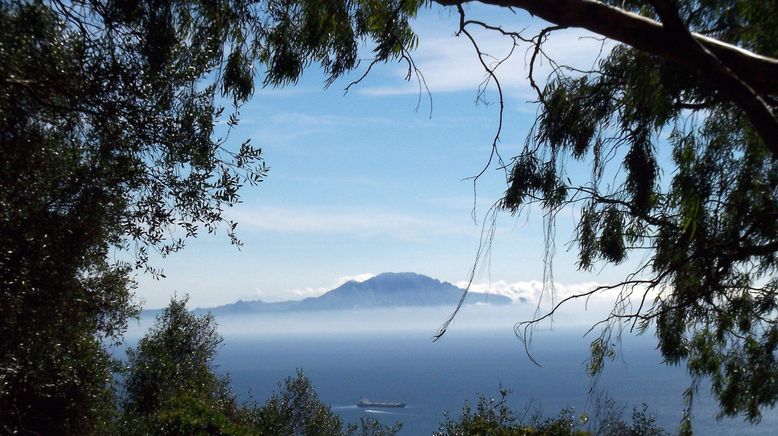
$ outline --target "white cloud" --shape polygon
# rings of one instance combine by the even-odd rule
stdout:
[[[303,234],[345,234],[361,237],[368,237],[380,235],[387,235],[401,239],[415,239],[428,235],[476,234],[478,229],[473,226],[442,224],[438,221],[409,215],[387,212],[342,212],[336,211],[274,207],[264,207],[251,210],[234,211],[230,217],[240,223],[243,228],[251,228],[268,231]]]
[[[321,128],[338,127],[360,125],[392,125],[397,124],[388,117],[372,117],[350,116],[337,115],[300,112],[284,112],[273,115],[270,119],[271,124],[281,124],[286,129],[291,126],[307,128]]]
[[[538,280],[514,282],[510,283],[503,280],[498,281],[473,283],[470,287],[472,291],[489,293],[509,297],[515,302],[523,299],[534,304],[542,303],[548,305],[551,301],[550,289],[544,287],[543,282]],[[586,282],[574,284],[568,284],[556,282],[554,286],[554,301],[558,302],[569,297],[589,292],[599,287],[609,286],[607,284],[596,282]],[[584,304],[614,304],[623,288],[618,288],[599,291],[591,295],[589,299],[583,298],[578,301]],[[644,294],[645,286],[634,286],[633,301]],[[648,295],[648,300],[652,300],[660,290],[652,290]],[[467,287],[467,281],[459,281],[454,284],[462,288]]]
[[[289,293],[295,297],[291,299],[302,299],[312,297],[317,297],[322,295],[329,291],[334,289],[350,281],[362,282],[376,276],[372,273],[364,273],[350,276],[342,276],[336,279],[332,285],[327,287],[308,287],[290,290]]]
[[[419,48],[412,53],[413,59],[422,73],[432,93],[468,90],[475,90],[484,79],[484,71],[478,62],[472,47],[464,37],[445,36],[447,37],[421,38]],[[368,86],[359,88],[360,93],[376,96],[420,93],[418,84],[414,79],[410,81],[397,81],[393,84],[388,85]],[[404,64],[395,69],[393,75],[397,78],[404,78],[408,72]],[[500,46],[500,40],[492,38],[490,47]]]
[[[275,113],[267,117],[261,127],[253,130],[250,135],[253,140],[258,143],[277,145],[297,145],[302,138],[326,136],[330,137],[332,132],[337,132],[357,126],[371,125],[376,126],[391,126],[397,123],[388,117],[351,116],[297,111]]]
[[[290,290],[289,293],[294,296],[293,300],[302,299],[312,297],[316,297],[322,295],[331,289],[327,288],[319,287],[316,288],[312,287],[304,287],[306,288],[296,289]]]
[[[544,285],[542,281],[534,280],[509,283],[503,280],[498,281],[474,283],[470,286],[471,290],[478,292],[485,292],[508,297],[515,301],[523,299],[529,302],[536,303],[542,299],[547,297],[543,295],[544,291]],[[568,296],[588,291],[600,285],[599,283],[593,282],[571,284],[555,283],[556,298],[561,299]],[[454,284],[462,288],[467,287],[468,281],[460,281]]]
[[[370,279],[376,276],[375,274],[371,273],[364,273],[351,276],[343,276],[337,279],[334,287],[336,287],[351,281],[359,282],[360,283]]]
[[[442,36],[438,35],[421,35],[419,46],[412,54],[415,63],[422,73],[432,93],[466,91],[475,92],[487,76],[479,61],[474,48],[466,36]],[[543,46],[544,52],[558,63],[584,70],[591,69],[599,57],[608,53],[615,46],[612,41],[602,42],[596,35],[581,29],[568,29],[552,33]],[[528,79],[530,61],[532,54],[532,46],[526,43],[517,47],[510,58],[499,67],[497,75],[505,92],[520,98],[531,98],[535,95]],[[399,81],[407,75],[406,65],[395,68],[393,75],[396,79],[393,84],[361,87],[359,93],[379,96],[420,93],[417,80]],[[491,54],[495,58],[486,62],[495,63],[510,53],[512,41],[494,32],[477,32],[474,36],[482,52]],[[535,66],[534,75],[541,85],[552,71],[552,65],[539,57]],[[536,35],[539,29],[527,29],[521,33],[529,38]]]
[[[460,195],[456,196],[450,195],[452,196],[441,196],[428,198],[424,201],[428,204],[438,207],[469,211],[473,207],[474,199],[474,195]]]
[[[557,326],[574,325],[590,327],[607,318],[613,313],[618,313],[622,310],[627,313],[634,313],[640,306],[646,287],[637,285],[630,294],[630,288],[622,288],[600,291],[587,298],[571,299],[560,306],[553,316],[539,325],[548,328],[552,323]],[[549,289],[544,290],[542,281],[528,281],[518,282],[494,281],[490,283],[480,282],[472,285],[470,290],[506,296],[517,302],[524,298],[527,303],[516,305],[517,311],[516,321],[522,322],[544,316],[551,310],[552,304],[557,304],[568,297],[588,292],[605,284],[594,282],[589,282],[574,284],[555,283],[553,300]],[[655,289],[648,292],[644,305],[641,309],[642,314],[650,308],[659,291]],[[467,281],[460,281],[455,284],[463,288],[467,286]],[[616,304],[621,298],[626,298],[627,303]]]

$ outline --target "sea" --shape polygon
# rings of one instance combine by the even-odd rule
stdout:
[[[216,357],[217,371],[231,375],[233,391],[243,400],[253,399],[261,403],[279,388],[279,382],[301,370],[312,382],[319,397],[347,422],[358,423],[361,416],[371,416],[387,424],[402,422],[401,435],[430,435],[436,431],[447,415],[453,419],[458,417],[465,402],[476,406],[479,397],[499,399],[501,389],[509,390],[508,403],[516,416],[526,419],[536,413],[553,418],[564,408],[577,417],[584,413],[593,419],[598,403],[607,397],[630,419],[633,407],[645,405],[658,424],[672,433],[676,432],[682,417],[684,391],[691,383],[684,368],[665,365],[655,347],[656,339],[650,332],[640,336],[625,331],[616,342],[618,353],[596,380],[586,375],[586,361],[593,332],[586,336],[587,326],[559,323],[536,327],[528,347],[514,333],[515,311],[478,308],[457,320],[440,340],[432,341],[438,325],[446,318],[448,309],[407,309],[344,311],[335,313],[241,315],[217,318],[224,341]],[[693,429],[699,435],[778,435],[778,409],[764,410],[762,422],[754,426],[740,418],[716,419],[718,405],[703,382],[694,398]],[[362,409],[355,405],[361,398],[407,403],[403,409]],[[128,332],[129,345],[152,323],[147,318]]]

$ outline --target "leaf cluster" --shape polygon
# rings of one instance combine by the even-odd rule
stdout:
[[[294,83],[309,64],[319,63],[332,80],[359,65],[358,45],[365,38],[376,41],[376,61],[399,59],[416,41],[408,22],[422,3],[415,1],[308,1],[202,0],[85,1],[0,1],[0,180],[0,312],[0,420],[3,430],[51,433],[50,429],[92,428],[102,419],[90,413],[99,409],[91,399],[108,398],[95,392],[111,392],[110,361],[100,347],[101,340],[118,341],[129,318],[138,311],[131,303],[134,268],[162,277],[150,262],[150,253],[168,254],[181,249],[189,238],[224,227],[231,241],[239,245],[235,227],[224,211],[240,202],[243,186],[260,184],[268,172],[260,149],[247,140],[236,146],[228,140],[240,117],[239,107],[253,95],[256,82],[272,86]],[[87,362],[101,362],[102,368],[87,366]]]
[[[640,408],[633,408],[631,424],[622,419],[623,409],[611,399],[604,397],[604,401],[596,401],[594,419],[590,421],[588,413],[577,414],[573,408],[562,409],[556,417],[544,417],[538,412],[532,412],[528,407],[522,415],[516,415],[507,403],[509,391],[502,389],[499,398],[488,398],[481,395],[474,409],[466,402],[458,419],[453,419],[447,415],[435,435],[440,436],[481,435],[512,436],[529,436],[533,435],[556,436],[562,435],[571,436],[601,435],[614,436],[638,435],[643,436],[661,436],[669,434],[656,425],[654,417],[648,413],[646,404]]]
[[[620,285],[606,287],[623,289],[610,317],[603,322],[604,332],[592,347],[591,372],[598,373],[613,349],[608,345],[613,328],[619,331],[624,321],[644,332],[654,325],[660,351],[669,364],[685,364],[693,378],[710,377],[724,417],[741,414],[751,421],[759,421],[762,410],[778,401],[778,363],[775,359],[778,289],[778,163],[745,115],[701,72],[625,46],[616,46],[593,70],[585,72],[558,66],[539,95],[540,111],[526,148],[515,158],[502,206],[513,214],[530,204],[538,204],[552,217],[565,206],[577,211],[580,217],[572,244],[577,247],[580,269],[589,270],[600,264],[619,264],[636,252],[643,259]],[[677,1],[680,17],[689,29],[774,57],[778,15],[773,2]],[[617,6],[658,19],[647,1],[618,2]],[[765,100],[775,111],[778,107],[776,95],[766,95]],[[569,166],[592,168],[588,178]]]

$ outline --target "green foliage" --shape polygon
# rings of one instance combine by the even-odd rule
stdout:
[[[631,425],[622,419],[623,409],[606,397],[599,397],[595,404],[595,419],[591,421],[586,413],[578,414],[571,408],[561,410],[555,418],[544,418],[538,413],[530,413],[529,409],[525,410],[522,416],[516,416],[507,404],[508,391],[501,390],[499,399],[480,397],[475,410],[466,402],[458,420],[451,419],[448,415],[435,434],[437,436],[479,435],[486,436],[529,436],[533,435],[554,436],[584,436],[589,435],[612,436],[664,436],[669,434],[656,426],[654,417],[647,414],[647,405],[633,409]]]
[[[0,1],[0,212],[0,395],[0,423],[3,431],[89,433],[107,421],[100,410],[110,410],[111,362],[101,347],[101,341],[119,341],[127,320],[138,311],[131,303],[133,285],[130,275],[134,268],[161,275],[148,260],[149,251],[167,254],[183,248],[186,239],[224,226],[232,242],[237,244],[236,225],[225,218],[224,211],[240,201],[240,188],[261,182],[267,172],[260,149],[247,142],[231,147],[226,138],[238,121],[239,107],[253,94],[255,82],[273,86],[296,82],[305,66],[318,62],[332,79],[358,66],[357,47],[362,37],[375,40],[377,62],[402,58],[416,42],[408,23],[421,3],[417,1],[294,1],[109,0],[105,1]],[[227,113],[220,102],[232,103]]]
[[[255,83],[271,86],[295,83],[308,65],[320,64],[328,78],[326,84],[358,66],[360,41],[373,41],[375,62],[406,59],[418,41],[409,23],[423,1],[268,0],[76,1],[2,1],[0,7],[0,230],[0,416],[4,431],[96,431],[104,422],[111,396],[110,360],[100,346],[102,341],[117,341],[133,313],[131,270],[139,268],[158,274],[148,262],[149,249],[166,254],[183,248],[186,238],[224,226],[233,243],[240,243],[223,211],[240,201],[240,188],[261,182],[267,172],[260,149],[247,142],[231,147],[225,137],[238,122],[239,106],[252,96]],[[655,324],[660,349],[668,364],[685,362],[693,377],[710,377],[724,415],[743,414],[753,422],[778,399],[777,326],[778,164],[743,113],[702,73],[620,45],[601,61],[597,72],[568,74],[560,67],[539,94],[541,111],[527,148],[516,158],[502,206],[511,213],[538,202],[551,216],[566,206],[580,207],[583,216],[576,232],[580,268],[591,269],[599,262],[620,263],[637,249],[652,255],[625,283],[661,292],[631,313],[617,311],[608,328],[622,320],[635,320],[643,330]],[[778,16],[775,1],[688,0],[678,2],[680,18],[691,29],[774,58],[778,53]],[[572,183],[566,170],[567,157],[592,164],[592,179]],[[652,17],[653,9],[644,0],[611,0],[612,5]],[[130,264],[112,261],[115,251],[135,252]],[[776,111],[776,96],[766,95],[763,102]],[[670,162],[657,152],[670,147]],[[232,103],[226,114],[220,102]],[[226,117],[227,127],[215,128]]]
[[[144,420],[134,416],[126,418],[123,423],[123,433],[131,435],[149,434],[164,435],[247,435],[255,433],[251,427],[242,424],[239,418],[229,415],[219,408],[217,403],[191,393],[183,391],[170,398],[148,417]]]
[[[454,436],[463,435],[526,436],[532,435],[555,436],[581,436],[590,435],[581,426],[581,420],[577,418],[571,409],[562,410],[556,419],[550,418],[544,419],[538,414],[533,414],[527,422],[525,422],[526,415],[520,418],[514,415],[512,410],[507,406],[507,390],[500,390],[501,397],[497,399],[481,396],[474,411],[467,402],[463,407],[459,420],[453,420],[447,416],[445,421],[439,426],[436,436]]]
[[[364,436],[393,436],[401,430],[402,426],[399,422],[391,426],[387,426],[370,417],[362,417],[359,424],[349,424],[345,426],[338,415],[333,412],[329,406],[321,402],[310,380],[298,369],[296,376],[286,378],[279,386],[279,390],[273,393],[269,399],[261,406],[247,407],[244,410],[253,426],[263,434],[278,435],[285,435],[326,436],[331,435]]]
[[[243,416],[243,421],[249,424],[255,433],[273,435],[327,436],[332,435],[357,436],[392,436],[399,432],[402,426],[399,422],[389,427],[370,417],[362,417],[359,424],[349,424],[345,426],[338,415],[333,412],[329,406],[321,402],[310,380],[298,369],[296,376],[287,378],[279,383],[278,390],[262,405],[244,406],[242,410]]]
[[[667,364],[685,364],[693,379],[710,378],[723,416],[743,415],[752,422],[759,421],[762,409],[772,407],[778,400],[778,311],[778,160],[756,133],[750,120],[705,73],[620,44],[604,57],[592,73],[556,68],[546,88],[539,90],[540,112],[526,147],[515,159],[502,207],[513,214],[530,204],[538,204],[551,218],[565,207],[580,210],[581,217],[574,235],[581,270],[591,270],[600,264],[619,264],[635,253],[643,261],[624,279],[621,296],[598,341],[593,344],[590,372],[599,373],[606,358],[613,358],[610,337],[626,322],[644,332],[655,325],[658,346]],[[770,57],[778,57],[778,9],[775,2],[749,1],[696,0],[668,2],[678,6],[680,18],[692,30]],[[607,2],[617,7],[657,19],[650,1]],[[592,168],[591,176],[575,177],[568,164],[575,161]],[[760,96],[775,113],[778,109],[776,95],[768,93]]]
[[[157,319],[155,324],[138,343],[136,348],[127,350],[127,368],[125,372],[122,429],[129,434],[249,434],[251,429],[241,419],[243,408],[237,404],[229,386],[229,378],[216,374],[213,359],[222,340],[217,331],[217,326],[212,315],[198,317],[186,309],[187,298],[180,300],[173,299],[170,304]]]
[[[271,1],[261,3],[262,12],[258,17],[264,26],[255,36],[254,44],[262,48],[259,59],[269,67],[263,83],[275,85],[295,83],[310,62],[318,62],[329,77],[326,83],[330,84],[336,78],[353,69],[359,64],[358,47],[360,41],[366,39],[375,42],[373,50],[376,62],[405,58],[408,50],[416,46],[416,37],[409,25],[409,18],[413,17],[424,1],[416,0],[405,1],[395,0],[382,2],[369,0],[348,1],[340,0],[314,1]]]
[[[402,430],[402,423],[398,422],[390,426],[388,426],[383,424],[375,418],[372,417],[362,416],[359,424],[349,424],[345,434],[348,436],[393,436]]]
[[[186,309],[186,299],[178,300],[174,299],[157,319],[155,324],[139,342],[136,348],[127,350],[128,365],[125,382],[126,400],[123,409],[130,415],[145,417],[160,413],[168,402],[183,402],[201,399],[229,405],[232,400],[227,390],[228,379],[216,375],[212,361],[222,340],[218,333],[214,317],[209,314],[199,318]]]
[[[342,423],[339,417],[326,405],[320,401],[310,381],[298,370],[297,376],[287,378],[280,386],[280,392],[274,393],[268,401],[257,412],[257,420],[258,426],[269,434],[300,435],[331,435],[340,434],[342,430]]]
[[[593,415],[590,420],[587,414],[582,415],[586,420],[586,427],[593,434],[607,436],[669,436],[668,432],[656,425],[655,417],[648,412],[648,407],[645,403],[640,407],[632,407],[631,423],[626,422],[623,418],[625,408],[606,395],[600,393],[595,395],[593,405]]]

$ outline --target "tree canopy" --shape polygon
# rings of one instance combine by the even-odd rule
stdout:
[[[96,431],[111,393],[110,360],[100,345],[106,340],[117,340],[135,309],[131,302],[133,268],[156,272],[148,260],[149,249],[166,254],[182,248],[186,238],[223,226],[236,244],[235,225],[226,219],[223,211],[238,202],[241,186],[261,182],[266,172],[260,149],[247,142],[230,143],[229,132],[239,121],[239,107],[251,97],[256,82],[268,87],[295,83],[307,66],[319,64],[329,79],[325,84],[359,67],[359,45],[366,41],[373,49],[373,62],[360,70],[366,74],[375,62],[406,61],[410,77],[418,72],[411,56],[417,41],[410,21],[426,2],[357,0],[87,1],[1,1],[0,6],[0,243],[0,418],[4,431],[62,429],[72,432]],[[583,27],[620,43],[591,72],[565,68],[563,60],[551,60],[556,67],[545,83],[529,72],[540,109],[526,146],[512,160],[501,209],[518,214],[529,204],[541,205],[549,223],[564,206],[580,211],[580,222],[572,238],[579,248],[579,267],[587,271],[602,263],[619,263],[635,253],[649,253],[636,272],[607,288],[621,289],[621,298],[593,346],[592,371],[596,373],[613,350],[615,327],[627,322],[644,332],[654,325],[661,354],[671,365],[684,362],[695,380],[710,376],[724,416],[742,414],[753,421],[778,399],[776,302],[778,231],[778,4],[773,0],[487,0],[482,3],[504,8],[521,8],[553,24],[532,36],[468,18],[466,1],[436,1],[460,14],[458,34],[478,44],[469,29],[482,28],[531,47],[530,67],[544,58],[543,44],[558,28]],[[593,169],[588,180],[571,180],[566,168],[571,160],[583,161]],[[478,49],[476,59],[499,90],[499,68]],[[500,130],[491,142],[496,151]],[[666,149],[669,160],[657,158]]]
[[[644,436],[668,436],[668,433],[656,425],[654,417],[648,413],[648,407],[644,404],[641,408],[633,407],[631,424],[623,419],[624,408],[606,396],[595,397],[591,417],[586,413],[578,413],[572,408],[562,409],[556,417],[544,417],[538,411],[533,412],[528,406],[521,415],[517,415],[507,404],[507,398],[510,392],[501,388],[499,398],[486,398],[482,394],[474,407],[466,402],[458,419],[454,420],[447,413],[445,420],[433,436],[480,435],[509,436],[588,436],[592,435],[607,436],[637,435]]]
[[[155,324],[139,342],[136,347],[127,350],[127,370],[124,375],[124,389],[126,396],[123,402],[124,426],[131,427],[127,431],[132,434],[194,434],[210,429],[225,433],[239,433],[239,416],[241,411],[230,390],[229,377],[217,375],[213,360],[222,339],[217,332],[217,326],[211,314],[199,318],[186,309],[187,300],[174,300],[157,319]]]
[[[100,343],[119,340],[129,318],[137,311],[132,302],[132,270],[161,274],[148,260],[150,251],[166,254],[182,248],[186,239],[203,231],[214,232],[221,225],[235,244],[235,224],[225,219],[224,211],[240,201],[239,188],[261,182],[267,171],[259,148],[247,141],[232,144],[228,132],[239,122],[239,107],[252,95],[256,81],[270,86],[293,83],[309,63],[316,62],[333,78],[357,65],[357,41],[364,36],[377,41],[376,56],[385,59],[399,56],[414,43],[406,20],[418,5],[398,2],[330,3],[273,1],[40,1],[0,1],[0,203],[0,363],[0,418],[4,431],[77,432],[97,431],[96,403],[110,396],[110,360]]]
[[[497,6],[522,8],[554,23],[533,37],[468,18],[462,2],[440,2],[457,7],[460,14],[460,32],[468,37],[471,27],[495,31],[519,44],[529,44],[531,54],[529,80],[537,93],[538,115],[524,149],[511,160],[507,189],[498,207],[512,213],[520,213],[530,204],[543,209],[547,225],[552,226],[555,215],[564,208],[576,209],[580,217],[572,242],[578,249],[578,268],[589,271],[602,264],[619,264],[632,255],[645,259],[624,281],[569,297],[560,303],[611,289],[619,290],[618,299],[609,317],[601,323],[602,333],[592,344],[591,373],[599,373],[606,358],[615,357],[616,338],[624,325],[643,332],[654,326],[661,354],[668,364],[685,364],[694,381],[686,394],[689,408],[699,380],[709,376],[722,416],[742,414],[751,421],[759,421],[762,408],[773,406],[778,398],[776,351],[778,340],[776,312],[778,285],[778,149],[776,145],[778,95],[774,72],[778,62],[778,5],[771,1],[539,1],[484,1]],[[582,27],[623,43],[604,56],[591,72],[564,66],[564,59],[548,59],[555,67],[545,84],[533,76],[533,67],[544,57],[543,44],[553,32],[569,26]],[[591,176],[578,180],[566,169],[571,161],[582,161],[591,168]],[[517,325],[517,332],[526,338],[533,324],[552,315],[558,305],[549,314]],[[477,50],[487,74],[500,85],[496,65],[484,62],[484,54]]]

